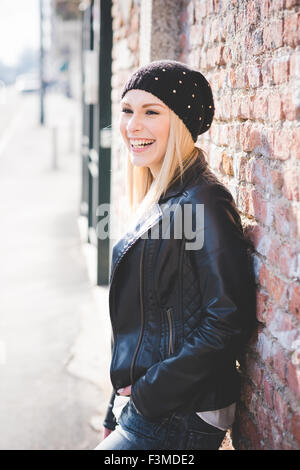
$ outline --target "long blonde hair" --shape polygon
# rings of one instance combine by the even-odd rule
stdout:
[[[196,146],[190,133],[182,121],[170,108],[170,131],[165,156],[159,173],[154,180],[152,174],[148,167],[140,167],[136,166],[131,163],[129,150],[127,153],[127,193],[130,216],[134,220],[139,217],[153,205],[158,202],[161,196],[174,181],[181,177],[187,168],[197,160],[200,162],[200,168],[205,175],[212,180],[214,176],[209,168],[202,149]]]

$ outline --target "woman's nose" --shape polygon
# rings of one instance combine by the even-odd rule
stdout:
[[[143,126],[141,118],[136,114],[132,114],[127,124],[127,130],[130,132],[137,130],[140,130],[142,127]]]

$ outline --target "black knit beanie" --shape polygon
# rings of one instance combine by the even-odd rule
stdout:
[[[212,124],[214,113],[214,103],[211,88],[205,77],[198,71],[183,63],[173,60],[157,60],[138,68],[126,83],[122,91],[121,100],[130,89],[140,89],[151,93],[157,97],[176,113],[186,126],[190,132],[195,143],[197,139],[197,136],[207,131]]]

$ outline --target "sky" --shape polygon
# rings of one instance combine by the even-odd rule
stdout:
[[[15,65],[19,57],[25,49],[39,49],[39,0],[0,0],[0,61],[11,66]]]

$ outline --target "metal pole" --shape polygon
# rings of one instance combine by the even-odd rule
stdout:
[[[44,126],[44,54],[43,35],[43,0],[40,0],[40,124]]]

